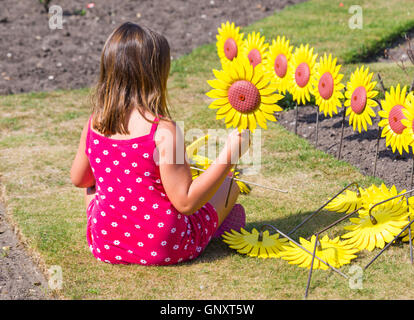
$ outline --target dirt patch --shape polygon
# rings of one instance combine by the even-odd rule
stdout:
[[[28,300],[51,299],[47,292],[48,284],[43,275],[34,264],[32,260],[27,254],[23,246],[19,243],[18,238],[12,227],[5,219],[3,207],[0,204],[0,300]]]
[[[49,18],[39,1],[22,0],[20,1],[5,1],[0,12],[0,94],[8,94],[32,91],[46,91],[64,88],[69,89],[92,86],[99,71],[99,61],[102,48],[107,37],[117,25],[129,21],[144,25],[166,36],[170,44],[173,60],[180,56],[203,44],[216,41],[215,36],[220,25],[227,20],[233,21],[240,26],[245,26],[287,6],[305,0],[264,0],[260,1],[238,0],[170,0],[146,0],[135,2],[125,0],[119,1],[97,1],[93,8],[88,9],[86,1],[72,0],[51,1],[63,9],[63,29],[50,30],[49,25]]]
[[[352,126],[348,126],[348,120],[346,117],[345,121],[341,159],[351,164],[359,169],[365,175],[373,175],[378,132],[378,128],[379,116],[373,120],[373,126],[368,127],[368,131],[354,132]],[[393,153],[390,147],[385,147],[385,138],[381,138],[379,142],[379,148],[376,172],[376,176],[384,180],[389,187],[394,183],[398,189],[409,189],[411,184],[410,180],[412,164],[412,156],[405,153],[401,155]],[[331,118],[329,117],[324,117],[323,113],[319,113],[318,143],[317,148],[338,157],[342,124],[342,108],[340,113]],[[316,116],[317,108],[313,106],[300,106],[298,110],[298,119],[297,134],[314,144],[316,141]],[[282,112],[278,117],[280,124],[290,131],[294,132],[295,122],[295,109]]]

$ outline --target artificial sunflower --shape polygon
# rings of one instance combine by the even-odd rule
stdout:
[[[401,122],[406,128],[407,132],[408,133],[406,134],[411,136],[412,141],[410,144],[413,149],[414,147],[414,92],[411,92],[407,95],[405,108],[402,109],[405,119],[402,119]]]
[[[240,27],[235,27],[235,24],[228,21],[221,24],[221,28],[218,28],[218,33],[216,36],[217,40],[216,44],[217,50],[218,55],[222,64],[223,65],[230,62],[237,57],[243,46],[243,33],[240,33]]]
[[[390,201],[375,207],[369,216],[369,209],[361,209],[362,212],[358,218],[350,218],[350,221],[354,224],[347,226],[343,229],[351,231],[341,236],[342,238],[347,239],[346,242],[360,250],[366,249],[370,251],[374,250],[374,248],[383,248],[386,243],[393,241],[394,237],[399,234],[404,227],[408,222],[408,217],[407,206],[404,200],[394,204]]]
[[[333,113],[338,114],[337,107],[341,108],[342,106],[340,99],[343,99],[343,95],[341,91],[344,87],[341,81],[344,75],[339,73],[341,66],[336,64],[337,58],[333,59],[330,53],[328,57],[325,53],[316,65],[315,73],[313,79],[313,93],[315,97],[315,102],[319,107],[319,111],[324,113],[326,117],[328,113],[332,118]]]
[[[381,100],[382,109],[378,113],[383,119],[379,122],[378,126],[383,127],[381,136],[386,138],[386,146],[391,146],[393,153],[396,149],[401,155],[403,148],[408,154],[409,150],[409,146],[413,141],[412,135],[406,129],[407,127],[401,121],[406,118],[402,110],[407,107],[407,99],[406,95],[407,91],[407,86],[404,86],[401,90],[399,83],[396,88],[392,87],[390,88],[390,92],[385,92],[385,100]]]
[[[359,250],[339,239],[339,236],[331,240],[326,234],[323,238],[319,239],[319,243],[316,248],[315,256],[321,259],[333,267],[338,268],[345,264],[349,264],[351,260],[357,257],[355,254]],[[304,268],[310,269],[312,261],[312,252],[313,254],[316,238],[314,234],[309,241],[301,237],[299,238],[300,245],[310,252],[308,253],[294,243],[290,243],[281,254],[281,258],[288,261],[290,264],[294,264]],[[326,270],[330,267],[323,262],[314,258],[313,269],[319,269]]]
[[[378,91],[373,90],[378,82],[372,81],[373,73],[369,73],[369,68],[364,69],[363,65],[352,73],[345,92],[345,99],[344,106],[347,107],[346,112],[346,116],[349,116],[349,125],[352,125],[354,132],[357,128],[360,133],[361,131],[361,127],[367,132],[367,124],[372,126],[372,117],[377,116],[372,108],[377,106],[377,102],[373,98],[377,97]]]
[[[287,242],[287,238],[279,238],[279,234],[270,235],[267,230],[262,233],[262,236],[254,227],[251,233],[242,228],[241,229],[240,233],[233,230],[232,229],[230,233],[226,231],[223,235],[223,241],[228,244],[230,248],[235,249],[241,254],[245,254],[251,257],[268,258],[278,258],[283,250]]]
[[[279,92],[284,94],[289,89],[291,82],[290,83],[289,71],[291,67],[291,61],[293,46],[290,45],[288,40],[283,37],[278,36],[276,40],[273,39],[272,43],[269,47],[268,52],[268,57],[264,64],[265,70],[271,75],[272,79],[271,81],[275,84]]]
[[[294,53],[292,57],[292,67],[290,70],[290,78],[291,80],[290,91],[293,97],[292,99],[298,103],[302,102],[304,104],[311,99],[310,95],[312,92],[312,82],[311,80],[314,75],[315,71],[316,64],[317,54],[313,54],[313,48],[309,49],[309,45],[304,46],[301,44],[299,48],[296,48]]]
[[[267,51],[269,44],[265,42],[265,36],[260,36],[260,32],[256,33],[257,32],[253,32],[248,34],[245,40],[243,48],[243,53],[245,57],[247,57],[250,63],[254,68],[259,65],[262,66],[264,65],[267,59],[268,52]]]
[[[213,109],[217,109],[216,119],[224,119],[227,128],[233,126],[239,130],[248,129],[254,132],[258,124],[262,128],[267,129],[266,121],[277,121],[273,112],[282,111],[282,108],[276,104],[283,96],[276,93],[276,86],[270,82],[270,77],[263,72],[262,68],[254,68],[247,59],[241,57],[233,60],[231,64],[224,65],[222,71],[212,70],[216,77],[214,80],[208,80],[209,85],[215,89],[208,92],[207,96],[216,100],[208,106]]]
[[[335,212],[344,213],[350,213],[361,207],[363,203],[363,198],[360,193],[349,190],[345,190],[345,193],[343,193],[338,196],[330,202],[325,207],[326,210]]]
[[[207,157],[198,154],[198,150],[205,145],[209,138],[209,134],[205,136],[201,137],[189,145],[186,149],[187,154],[191,163],[196,167],[205,170],[208,168],[213,161]],[[245,183],[241,181],[235,181],[239,187],[241,194],[249,194],[251,190],[250,186]],[[197,178],[200,174],[202,170],[192,169],[191,170],[193,179]],[[231,171],[234,175],[235,179],[239,177],[240,173],[239,171],[235,171],[232,167]]]
[[[379,187],[373,184],[369,187],[365,189],[361,188],[361,194],[362,204],[361,206],[368,210],[374,205],[381,202],[406,192],[406,190],[398,191],[394,184],[390,189],[383,183]],[[389,201],[389,206],[393,206],[402,201],[405,201],[405,197],[402,196],[395,199]],[[368,212],[365,210],[358,212],[360,216]]]

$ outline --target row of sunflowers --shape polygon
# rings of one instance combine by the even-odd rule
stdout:
[[[373,74],[364,65],[355,69],[345,87],[342,81],[344,76],[341,72],[341,66],[331,54],[325,54],[318,59],[318,54],[307,44],[294,48],[284,36],[273,39],[271,44],[265,42],[265,37],[255,32],[249,33],[246,38],[234,24],[227,21],[218,29],[217,40],[217,52],[221,62],[222,70],[213,70],[216,79],[207,81],[212,88],[206,95],[215,100],[208,107],[217,110],[216,119],[224,119],[227,128],[234,127],[240,130],[249,129],[254,132],[258,125],[267,130],[267,121],[276,121],[274,114],[283,110],[277,103],[289,92],[297,105],[308,103],[313,95],[320,112],[332,117],[341,108],[346,108],[345,115],[354,131],[368,130],[368,126],[373,125],[372,119],[376,117],[375,108],[379,107],[378,114],[381,118],[379,125],[382,129],[381,136],[386,138],[386,147],[390,146],[393,152],[409,152],[409,147],[414,145],[414,92],[408,92],[407,86],[392,86],[385,94],[384,100],[378,101],[376,88],[377,82],[372,80]]]
[[[216,79],[207,81],[212,88],[206,95],[213,99],[209,107],[216,110],[216,119],[224,119],[227,128],[250,129],[253,133],[258,126],[267,130],[267,121],[276,121],[275,112],[283,111],[278,103],[288,91],[297,105],[310,102],[312,94],[320,111],[332,117],[341,107],[354,131],[367,131],[376,115],[375,108],[379,108],[378,114],[382,118],[378,124],[382,129],[382,137],[386,137],[386,145],[401,154],[403,149],[408,153],[410,146],[414,147],[414,93],[399,85],[384,93],[385,99],[378,102],[376,89],[377,82],[373,81],[373,73],[363,66],[355,69],[345,87],[342,82],[341,65],[337,64],[337,59],[325,54],[318,59],[318,54],[307,44],[294,48],[286,38],[278,36],[271,44],[265,42],[265,37],[255,32],[248,34],[246,39],[234,23],[226,22],[218,29],[217,40],[217,52],[221,62],[222,70],[213,70]],[[281,258],[301,267],[310,268],[328,269],[328,265],[338,268],[356,258],[359,251],[382,248],[399,236],[405,241],[409,241],[412,227],[402,232],[414,218],[414,197],[406,198],[406,190],[398,192],[395,186],[388,188],[383,184],[379,187],[373,185],[365,189],[358,187],[356,192],[347,190],[325,206],[325,210],[349,214],[355,211],[359,216],[349,219],[351,224],[343,228],[349,232],[331,239],[327,236],[318,239],[317,247],[315,234],[308,241],[300,236],[299,243],[295,243],[277,233],[270,236],[269,231],[260,232],[254,229],[250,232],[245,230],[226,232],[223,236],[223,240],[240,253],[262,258]],[[194,162],[206,169],[205,162],[196,160],[196,152],[191,152]],[[316,247],[315,262],[310,253]],[[386,200],[395,197],[392,201]]]

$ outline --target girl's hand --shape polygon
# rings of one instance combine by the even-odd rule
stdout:
[[[237,162],[239,158],[243,156],[248,150],[250,146],[250,130],[244,130],[240,133],[237,128],[230,133],[230,134],[227,139],[226,147],[231,154],[231,163],[233,164]]]

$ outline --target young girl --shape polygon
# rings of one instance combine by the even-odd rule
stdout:
[[[249,138],[247,130],[240,133],[236,130],[231,133],[224,148],[211,166],[194,180],[185,153],[183,134],[171,119],[167,106],[167,80],[170,68],[170,51],[167,39],[147,28],[125,22],[110,35],[104,46],[101,58],[99,79],[93,98],[92,114],[82,132],[79,147],[71,169],[71,181],[77,187],[84,188],[87,214],[87,240],[91,251],[98,260],[110,263],[134,263],[146,265],[160,265],[173,264],[196,258],[204,249],[214,235],[220,235],[223,221],[235,230],[244,226],[245,216],[242,207],[234,204],[240,192],[236,183],[231,184],[228,206],[225,205],[227,193],[230,187],[229,173],[234,163],[248,148]]]

